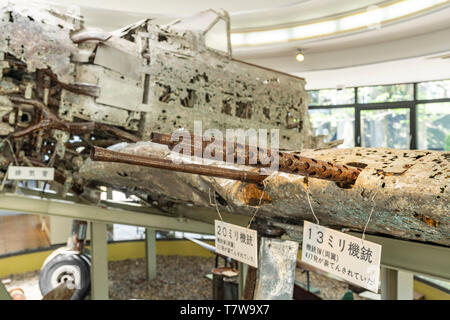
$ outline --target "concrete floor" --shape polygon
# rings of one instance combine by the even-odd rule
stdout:
[[[157,277],[153,280],[147,280],[145,263],[144,259],[134,259],[108,262],[109,294],[111,300],[146,299],[156,300],[169,299],[207,300],[212,298],[212,281],[206,278],[206,274],[210,273],[214,265],[214,258],[179,256],[157,256]],[[39,271],[34,271],[21,274],[10,275],[1,279],[6,282],[4,283],[8,291],[16,288],[21,288],[24,292],[26,300],[40,300],[42,297],[39,287]]]

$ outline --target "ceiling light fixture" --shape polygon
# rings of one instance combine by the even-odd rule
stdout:
[[[297,52],[296,56],[296,60],[299,62],[303,62],[305,58],[304,53],[303,55],[303,51],[302,49],[298,49]]]
[[[450,0],[396,0],[377,6],[372,6],[366,9],[361,9],[350,14],[328,18],[327,20],[318,20],[307,23],[282,27],[276,27],[272,29],[268,27],[259,30],[237,31],[231,33],[231,42],[234,47],[259,46],[271,44],[286,43],[292,41],[298,41],[323,37],[329,37],[343,34],[343,33],[360,31],[378,29],[385,24],[401,20],[416,14],[422,14],[446,6],[450,6]]]

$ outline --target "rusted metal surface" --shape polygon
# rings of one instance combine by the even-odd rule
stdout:
[[[2,31],[0,34],[0,52],[8,53],[25,63],[29,72],[33,72],[39,69],[46,69],[50,67],[60,80],[65,81],[70,79],[75,67],[70,60],[70,55],[76,51],[76,47],[70,38],[70,32],[76,29],[76,24],[77,18],[61,17],[51,10],[44,10],[31,4],[24,6],[15,5],[11,2],[4,2],[0,3],[0,27]]]
[[[238,286],[237,282],[238,270],[234,268],[226,267],[219,268],[215,268],[212,270],[213,280],[213,300],[238,300]],[[233,276],[226,275],[227,273],[236,274]]]
[[[37,100],[29,99],[25,99],[21,97],[13,96],[9,96],[9,98],[12,102],[31,105],[36,108],[40,111],[42,115],[42,119],[37,123],[17,132],[12,133],[9,137],[14,139],[27,135],[45,128],[46,129],[56,129],[69,132],[76,134],[93,132],[95,125],[93,122],[67,122],[62,120],[47,109],[47,107],[41,102]]]
[[[116,137],[124,139],[128,141],[134,142],[138,142],[140,139],[136,136],[118,128],[99,123],[96,123],[96,128],[105,132],[109,132],[116,136]]]
[[[255,287],[256,283],[257,273],[257,269],[251,266],[248,266],[247,273],[247,275],[242,299],[245,300],[253,300],[254,298]]]
[[[450,222],[450,202],[449,181],[450,157],[449,152],[401,150],[366,148],[348,149],[305,150],[298,155],[344,165],[359,166],[362,170],[352,188],[342,188],[335,182],[318,179],[312,179],[297,175],[281,172],[274,173],[265,179],[263,189],[248,189],[249,184],[238,181],[173,172],[125,165],[89,162],[84,165],[81,174],[87,178],[115,185],[125,185],[143,190],[153,199],[158,199],[159,195],[164,194],[174,201],[188,202],[197,207],[211,207],[214,211],[214,202],[211,206],[209,193],[220,195],[221,200],[216,203],[222,212],[237,213],[251,217],[258,206],[256,217],[261,218],[267,223],[282,227],[291,238],[301,239],[302,220],[315,221],[305,192],[309,191],[311,204],[321,225],[337,228],[347,228],[361,232],[368,221],[372,206],[374,210],[367,227],[366,233],[392,236],[397,238],[436,243],[449,246]],[[176,159],[192,163],[205,164],[199,159],[183,156],[161,145],[150,142],[118,145],[113,150],[140,155],[156,154],[167,159]],[[248,166],[230,164],[209,160],[206,164],[244,170],[249,170]],[[156,181],[150,187],[147,181]],[[217,217],[212,216],[210,222]],[[177,188],[173,188],[176,182]]]
[[[201,120],[204,128],[279,128],[281,133],[281,146],[297,148],[318,146],[311,135],[311,128],[307,114],[307,96],[304,79],[242,62],[232,59],[228,27],[223,30],[229,48],[223,52],[208,45],[208,30],[218,22],[230,26],[227,12],[208,10],[194,16],[162,26],[151,24],[151,19],[142,20],[113,33],[87,27],[82,17],[70,12],[59,12],[41,5],[3,2],[0,6],[0,26],[3,30],[0,37],[0,137],[8,138],[14,153],[22,151],[26,157],[44,165],[55,167],[64,177],[52,184],[52,189],[65,190],[98,188],[79,175],[80,161],[88,158],[87,148],[94,146],[108,146],[121,141],[137,142],[148,139],[151,132],[156,130],[171,131],[181,127],[191,130],[195,120]],[[258,192],[252,187],[245,187],[246,192],[242,199],[258,201]],[[10,153],[9,145],[3,144],[2,154]],[[0,178],[6,173],[7,165],[0,168]],[[291,130],[289,124],[293,122],[300,124]],[[64,189],[58,185],[64,180]],[[6,189],[11,185],[7,180]]]
[[[338,163],[358,165],[364,168],[352,188],[344,189],[335,184],[326,183],[322,180],[308,179],[307,183],[285,175],[274,176],[267,179],[266,190],[273,199],[273,211],[297,213],[284,215],[291,225],[300,220],[294,216],[313,221],[306,194],[309,189],[314,210],[321,224],[361,231],[367,223],[367,232],[389,235],[400,238],[450,245],[450,216],[450,201],[449,180],[450,158],[448,152],[355,148],[320,151],[306,151],[301,153],[307,156],[313,156],[318,159],[329,159]],[[374,210],[369,223],[368,221],[372,206]],[[430,224],[426,222],[435,221]]]
[[[93,37],[93,31],[84,26],[83,18],[40,7],[1,3],[0,8],[0,111],[1,161],[0,178],[4,178],[9,164],[16,160],[20,166],[32,160],[37,165],[51,166],[57,169],[59,182],[52,183],[52,188],[63,194],[75,189],[84,193],[94,192],[100,185],[110,185],[167,211],[179,204],[196,207],[198,215],[205,208],[227,212],[251,217],[258,208],[257,216],[282,227],[289,234],[295,233],[305,219],[313,220],[306,192],[310,192],[311,203],[321,224],[362,231],[374,204],[374,212],[365,232],[440,244],[449,246],[449,152],[373,149],[319,149],[328,146],[313,136],[307,113],[307,96],[304,79],[233,60],[230,46],[224,52],[207,46],[208,30],[221,20],[229,27],[229,18],[226,12],[206,11],[195,16],[162,26],[152,25],[148,18],[109,35],[100,33]],[[303,152],[284,152],[280,163],[286,172],[276,172],[267,177],[262,188],[242,181],[116,163],[92,162],[86,150],[88,146],[105,145],[105,140],[137,142],[112,146],[111,150],[143,156],[154,155],[168,160],[181,159],[186,164],[215,166],[231,170],[254,172],[255,168],[212,160],[186,159],[164,146],[137,141],[148,141],[151,131],[171,132],[181,128],[193,133],[194,120],[202,121],[203,129],[252,128],[280,129],[280,149],[299,150]],[[353,185],[335,183],[342,174],[348,181],[355,180],[357,172],[352,167],[362,169]],[[6,180],[4,190],[12,190],[13,184]],[[308,179],[321,175],[331,180]],[[205,214],[202,219],[210,222],[213,216]],[[328,161],[339,168],[327,166]],[[229,44],[229,28],[226,37]]]
[[[148,156],[146,157],[117,152],[98,147],[93,147],[91,151],[91,159],[97,161],[114,162],[135,165],[181,172],[228,179],[241,181],[251,183],[256,183],[260,184],[266,177],[256,172],[220,168],[211,166],[192,164],[185,164],[183,163],[177,164],[170,160]]]
[[[172,149],[177,145],[182,147],[177,149],[183,151],[187,150],[191,152],[185,155],[193,156],[199,154],[208,157],[207,149],[213,142],[224,147],[213,156],[227,162],[238,163],[239,159],[244,159],[242,164],[260,167],[270,167],[274,160],[274,156],[272,150],[265,150],[256,146],[243,145],[236,142],[226,141],[217,141],[214,139],[206,139],[203,137],[192,137],[189,142],[184,142],[181,135],[179,141],[172,141],[171,135],[152,132],[150,138],[152,142],[168,145]],[[315,178],[339,182],[343,184],[354,184],[361,170],[362,169],[346,165],[334,164],[329,161],[324,161],[306,157],[293,153],[278,151],[279,171],[289,173]],[[270,158],[271,161],[262,161],[261,156]],[[197,146],[197,141],[201,142]]]

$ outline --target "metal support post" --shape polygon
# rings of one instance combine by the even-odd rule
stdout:
[[[413,273],[407,272],[406,271],[390,269],[386,267],[381,267],[381,300],[414,300],[414,292],[413,285],[414,281],[413,277]]]
[[[108,263],[107,250],[107,231],[106,224],[104,223],[91,222],[91,300],[105,300],[109,299]]]
[[[247,277],[247,269],[248,265],[240,262],[238,264],[239,275],[238,290],[238,298],[239,300],[243,299],[244,290],[246,275]]]
[[[156,250],[156,233],[155,229],[146,228],[146,261],[147,279],[150,280],[156,278],[157,273]]]
[[[10,300],[12,299],[6,288],[0,280],[0,300]]]
[[[395,270],[384,267],[381,267],[381,300],[396,300],[397,298],[397,271]]]
[[[404,271],[398,271],[397,274],[397,299],[400,300],[413,300],[414,298],[414,277],[413,273],[408,272]]]

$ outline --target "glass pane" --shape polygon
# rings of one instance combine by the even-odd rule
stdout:
[[[354,104],[354,88],[347,88],[345,89],[332,89],[316,90],[308,91],[310,99],[310,105],[315,106],[335,105],[350,104]]]
[[[414,99],[414,93],[413,84],[396,84],[398,85],[378,86],[362,87],[358,88],[358,103],[371,103],[386,102],[405,101]]]
[[[341,139],[344,139],[343,144],[339,145],[338,148],[345,148],[354,147],[354,108],[335,108],[331,109],[319,109],[309,110],[310,118],[315,135],[325,135],[324,141],[328,142]]]
[[[217,23],[209,30],[205,36],[205,45],[210,48],[224,52],[228,52],[228,41],[227,26],[225,20],[219,19]]]
[[[410,148],[409,117],[409,108],[398,108],[394,109],[368,110],[361,110],[361,147],[382,147],[389,148],[408,149]]]
[[[418,149],[439,150],[450,151],[450,103],[434,103],[432,104],[426,104],[418,105],[417,113],[418,123]]]
[[[435,81],[418,83],[417,92],[419,100],[425,100],[445,98],[450,98],[450,80],[443,80],[441,81]]]

